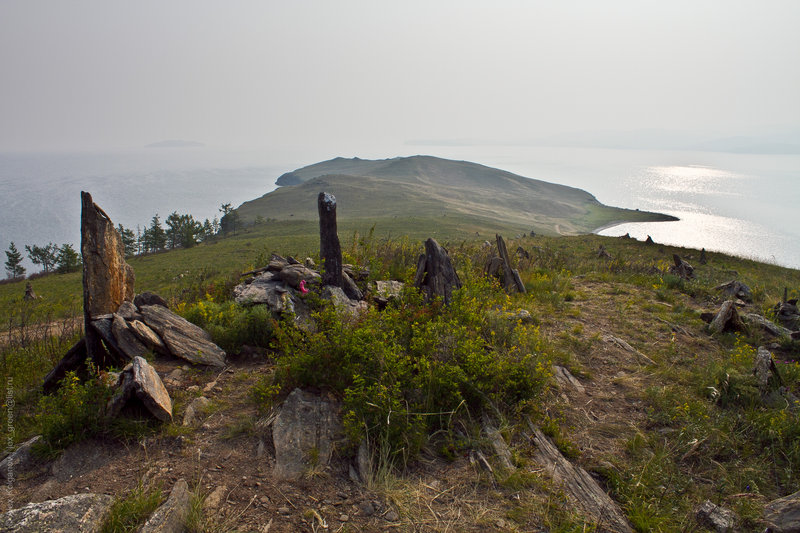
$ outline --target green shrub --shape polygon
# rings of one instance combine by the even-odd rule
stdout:
[[[39,448],[39,452],[48,455],[53,455],[73,443],[98,434],[107,428],[103,413],[107,402],[112,394],[112,390],[105,385],[101,375],[94,366],[89,365],[89,378],[82,382],[76,374],[71,372],[62,380],[60,388],[54,393],[40,397],[36,423],[43,437],[43,445]]]
[[[211,295],[207,294],[205,299],[190,305],[180,304],[177,309],[186,319],[206,330],[211,336],[215,343],[228,352],[236,352],[244,345],[268,348],[273,339],[276,322],[271,312],[266,306],[260,305],[245,307],[230,301],[217,303]]]
[[[315,333],[306,333],[288,325],[276,329],[276,347],[280,353],[273,382],[258,383],[254,396],[272,399],[275,391],[270,385],[279,385],[283,395],[296,387],[312,387],[330,391],[342,398],[345,428],[354,443],[365,437],[377,446],[388,443],[391,457],[404,460],[414,456],[432,432],[447,428],[460,411],[479,411],[486,408],[513,408],[539,394],[548,382],[550,363],[544,355],[537,327],[511,319],[511,300],[486,280],[475,280],[454,293],[451,304],[445,307],[439,302],[426,304],[415,290],[407,290],[399,303],[380,312],[373,309],[356,318],[344,317],[329,306],[314,315],[317,325]],[[490,324],[503,324],[498,333]]]

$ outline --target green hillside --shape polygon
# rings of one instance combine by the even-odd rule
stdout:
[[[281,220],[316,220],[316,195],[323,190],[336,195],[339,206],[339,216],[341,220],[372,219],[380,233],[395,225],[393,219],[401,218],[414,219],[449,218],[446,225],[470,233],[472,226],[496,231],[502,229],[518,232],[534,232],[551,235],[587,233],[611,222],[672,220],[670,216],[605,206],[589,193],[579,189],[527,178],[505,171],[465,161],[455,161],[426,156],[415,156],[382,160],[370,160],[337,158],[305,167],[282,175],[276,182],[282,187],[259,198],[242,204],[237,210],[243,223],[252,223],[258,217]]]

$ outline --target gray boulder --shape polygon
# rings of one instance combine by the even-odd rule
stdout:
[[[171,354],[189,361],[193,363],[219,367],[225,366],[226,353],[211,341],[210,335],[202,329],[159,305],[143,305],[140,309],[146,324],[158,334]]]
[[[726,283],[716,286],[715,290],[722,291],[723,295],[740,299],[746,302],[752,302],[752,290],[745,284],[737,280],[733,280]]]
[[[755,313],[747,313],[742,316],[742,319],[747,323],[757,326],[764,331],[769,334],[776,337],[790,336],[792,332],[788,329],[778,325],[770,321],[764,317]]]
[[[335,444],[341,437],[342,431],[338,416],[338,407],[331,402],[311,393],[296,388],[285,400],[273,425],[273,438],[275,450],[275,465],[274,472],[277,477],[287,479],[296,479],[311,470],[326,467],[333,453]]]
[[[349,298],[341,287],[327,285],[322,288],[321,297],[331,301],[336,309],[350,316],[354,316],[366,311],[368,306],[366,302],[362,300],[354,300]]]
[[[138,308],[147,305],[159,305],[163,307],[168,308],[169,307],[166,301],[160,296],[151,292],[147,291],[140,294],[136,295],[133,301],[134,305]]]
[[[280,271],[274,274],[274,278],[283,281],[288,285],[299,290],[300,282],[304,280],[308,283],[321,280],[321,277],[319,273],[299,264],[292,264],[287,266]]]
[[[160,420],[166,422],[172,420],[172,402],[160,378],[153,367],[142,357],[135,357],[132,364],[133,378],[133,390],[136,395],[153,415]]]
[[[38,533],[47,532],[92,533],[99,532],[114,500],[112,496],[97,494],[76,494],[53,500],[37,503],[31,503],[23,507],[9,511],[0,516],[0,530],[9,533]]]

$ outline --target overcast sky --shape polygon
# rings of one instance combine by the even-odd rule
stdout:
[[[1,0],[0,5],[0,151],[54,149],[97,149],[135,147],[166,139],[187,139],[218,147],[316,146],[399,143],[412,139],[477,139],[499,142],[524,142],[566,132],[649,128],[706,132],[721,136],[800,126],[800,2],[796,0],[708,1],[479,1],[227,1]]]

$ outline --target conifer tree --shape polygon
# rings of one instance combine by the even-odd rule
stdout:
[[[7,256],[7,261],[5,262],[5,266],[8,277],[12,279],[23,277],[25,273],[25,268],[21,265],[22,259],[22,255],[18,250],[13,242],[11,242],[8,250],[5,252]]]

